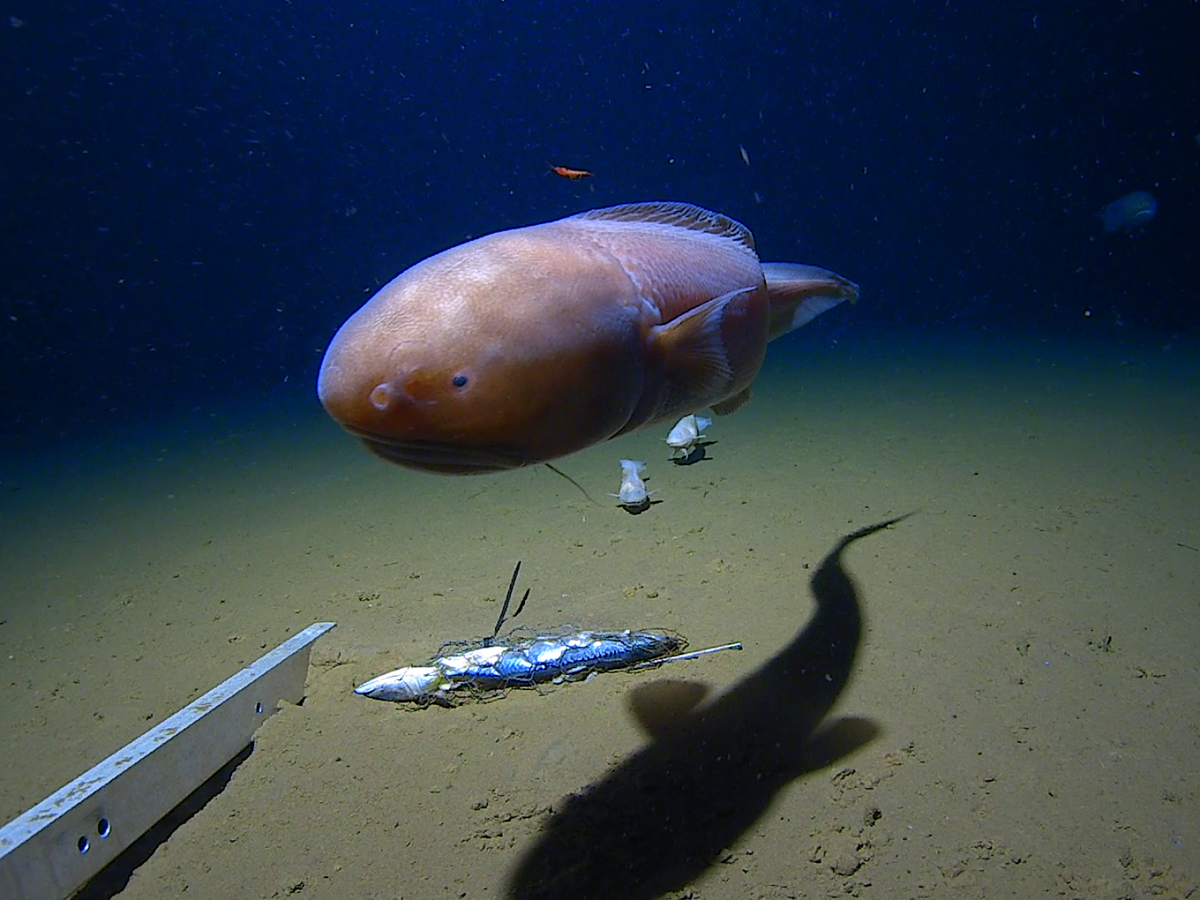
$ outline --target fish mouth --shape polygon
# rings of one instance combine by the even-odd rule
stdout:
[[[384,460],[409,468],[440,474],[481,474],[505,471],[528,465],[529,461],[523,452],[511,447],[471,447],[448,442],[421,440],[394,440],[356,432],[367,449]]]

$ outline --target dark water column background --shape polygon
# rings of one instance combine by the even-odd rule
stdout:
[[[15,3],[0,26],[0,380],[5,438],[38,443],[168,413],[280,392],[310,395],[320,354],[335,329],[371,292],[407,265],[471,236],[613,203],[652,199],[697,201],[740,218],[755,231],[763,257],[826,264],[861,282],[864,298],[852,317],[814,327],[885,331],[1149,334],[1164,341],[1194,332],[1200,315],[1196,228],[1200,173],[1200,88],[1192,43],[1200,28],[1200,6],[1193,3],[1018,4],[1001,10],[965,3],[730,4],[673,2],[628,4],[313,2],[287,3]],[[1159,198],[1159,217],[1138,234],[1103,237],[1094,213],[1134,188]],[[547,173],[547,162],[594,169],[596,178],[571,184]]]

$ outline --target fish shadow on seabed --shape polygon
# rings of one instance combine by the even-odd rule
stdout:
[[[825,767],[871,741],[882,729],[866,718],[845,717],[823,721],[849,680],[862,633],[862,617],[855,585],[842,567],[841,554],[852,543],[907,518],[911,513],[857,530],[842,538],[814,572],[810,586],[817,603],[817,612],[789,645],[716,700],[666,726],[654,728],[655,740],[597,783],[567,798],[523,855],[506,889],[513,900],[552,898],[653,898],[687,885],[709,867],[762,815],[778,791],[794,779]],[[633,691],[631,704],[642,722],[648,724],[643,689]],[[644,686],[651,692],[659,682]]]
[[[685,456],[681,457],[674,457],[670,460],[677,466],[689,466],[704,461],[710,461],[712,457],[708,457],[705,448],[717,443],[717,441],[705,441],[703,442],[697,442]]]

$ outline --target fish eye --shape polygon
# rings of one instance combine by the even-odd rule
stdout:
[[[459,373],[454,376],[452,381],[455,387],[462,388],[468,383],[468,378],[465,374]]]

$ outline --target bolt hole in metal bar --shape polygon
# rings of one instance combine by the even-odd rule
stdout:
[[[252,749],[251,738],[261,723],[277,710],[280,701],[301,702],[312,644],[336,624],[327,622],[313,624],[167,719],[0,829],[0,896],[6,900],[54,900],[71,896],[167,815],[223,771],[228,770],[217,791]]]

